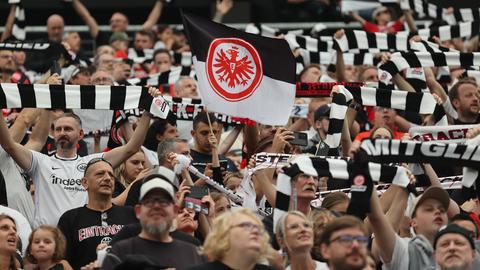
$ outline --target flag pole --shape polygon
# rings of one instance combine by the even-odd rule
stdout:
[[[215,134],[213,132],[213,128],[211,122],[211,120],[209,116],[209,111],[208,113],[207,107],[204,107],[204,109],[206,113],[209,126],[211,134]]]

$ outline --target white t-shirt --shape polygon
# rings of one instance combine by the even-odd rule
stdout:
[[[19,211],[22,215],[26,217],[29,222],[33,225],[34,215],[34,211],[35,207],[31,196],[29,192],[27,191],[24,179],[19,170],[21,170],[10,156],[3,148],[0,148],[0,169],[4,177],[6,186],[8,207]]]
[[[329,270],[329,268],[327,264],[323,262],[315,261],[316,266],[315,270]],[[285,270],[291,270],[291,269],[290,265],[286,267]]]
[[[22,245],[22,255],[25,255],[25,251],[28,245],[29,240],[28,240],[32,230],[28,221],[21,213],[11,208],[0,205],[0,212],[1,214],[5,214],[9,216],[14,219],[16,225],[17,233],[21,241]]]
[[[84,171],[87,164],[91,159],[102,157],[104,153],[97,153],[83,157],[77,156],[73,158],[61,158],[56,155],[48,156],[32,150],[32,163],[31,168],[27,172],[32,178],[35,185],[35,209],[34,228],[44,224],[48,224],[56,226],[61,215],[65,212],[73,208],[80,207],[87,203],[87,192],[81,184],[81,180],[84,175]]]

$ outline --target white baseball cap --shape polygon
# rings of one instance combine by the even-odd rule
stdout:
[[[144,198],[147,193],[155,189],[161,189],[167,192],[167,194],[171,197],[172,201],[175,201],[175,193],[174,188],[172,184],[166,180],[160,177],[155,177],[142,184],[140,191],[139,201],[140,201]]]

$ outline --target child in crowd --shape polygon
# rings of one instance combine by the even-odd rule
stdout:
[[[64,236],[58,228],[48,225],[42,225],[33,231],[30,236],[26,252],[26,260],[33,264],[25,267],[25,269],[42,270],[68,270],[73,269],[67,261],[63,260],[66,248],[66,241]]]

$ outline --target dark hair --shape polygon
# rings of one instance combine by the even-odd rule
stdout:
[[[456,215],[451,218],[450,223],[452,223],[455,221],[463,221],[461,220],[469,221],[473,223],[475,227],[475,232],[474,239],[477,239],[479,234],[479,230],[478,225],[475,221],[469,214],[464,212],[460,212],[460,213]]]
[[[57,120],[61,118],[69,117],[74,119],[80,126],[81,128],[82,126],[82,121],[80,117],[79,116],[72,112],[66,112],[61,116],[57,119]]]
[[[170,28],[171,29],[170,25],[166,24],[157,24],[156,28],[156,32],[158,33],[162,33],[166,30]]]
[[[471,84],[475,86],[475,87],[479,87],[478,86],[475,80],[476,79],[474,79],[467,77],[468,78],[463,78],[461,79],[456,83],[452,86],[448,93],[450,101],[454,102],[453,101],[453,100],[458,98],[459,94],[459,89],[461,85],[467,84]]]
[[[170,52],[169,50],[164,48],[159,48],[161,49],[156,49],[153,53],[153,55],[152,59],[154,60],[156,56],[156,55],[160,54],[164,53],[162,54],[167,54],[169,57],[170,61],[172,61],[172,56],[171,58]]]
[[[149,38],[152,42],[155,41],[155,36],[153,32],[148,30],[140,30],[135,33],[135,35],[137,35],[148,36]]]
[[[344,229],[351,228],[359,228],[367,237],[368,232],[366,227],[362,220],[361,220],[356,217],[347,215],[345,216],[339,217],[326,224],[324,228],[323,233],[320,238],[320,244],[330,244],[332,234],[333,234],[337,231]]]
[[[11,256],[10,255],[10,260],[9,269],[17,269],[15,261],[15,254]],[[0,214],[0,221],[4,219],[8,219],[13,222],[16,228],[16,223],[14,219],[10,216],[6,214]],[[17,241],[20,241],[18,237],[18,233],[17,236]]]
[[[29,261],[33,263],[37,263],[37,261],[31,253],[31,247],[33,240],[34,234],[39,230],[45,230],[53,234],[55,245],[55,250],[52,258],[52,262],[56,263],[60,261],[65,258],[66,244],[66,239],[61,230],[54,226],[48,225],[42,225],[31,232],[29,237],[29,241],[28,245],[26,249],[26,257]]]
[[[207,116],[207,114],[205,111],[201,111],[203,112],[200,112],[194,117],[193,122],[193,130],[196,130],[197,126],[198,128],[199,123],[203,123],[208,125],[209,123]],[[213,126],[213,123],[220,123],[219,121],[214,114],[215,113],[209,112],[208,115]]]
[[[173,113],[169,113],[167,117],[167,119],[158,119],[153,122],[149,128],[145,137],[145,139],[143,145],[150,150],[155,151],[157,151],[157,147],[159,142],[157,139],[157,135],[163,136],[167,128],[167,124],[169,124],[173,126],[177,125],[175,116]]]

